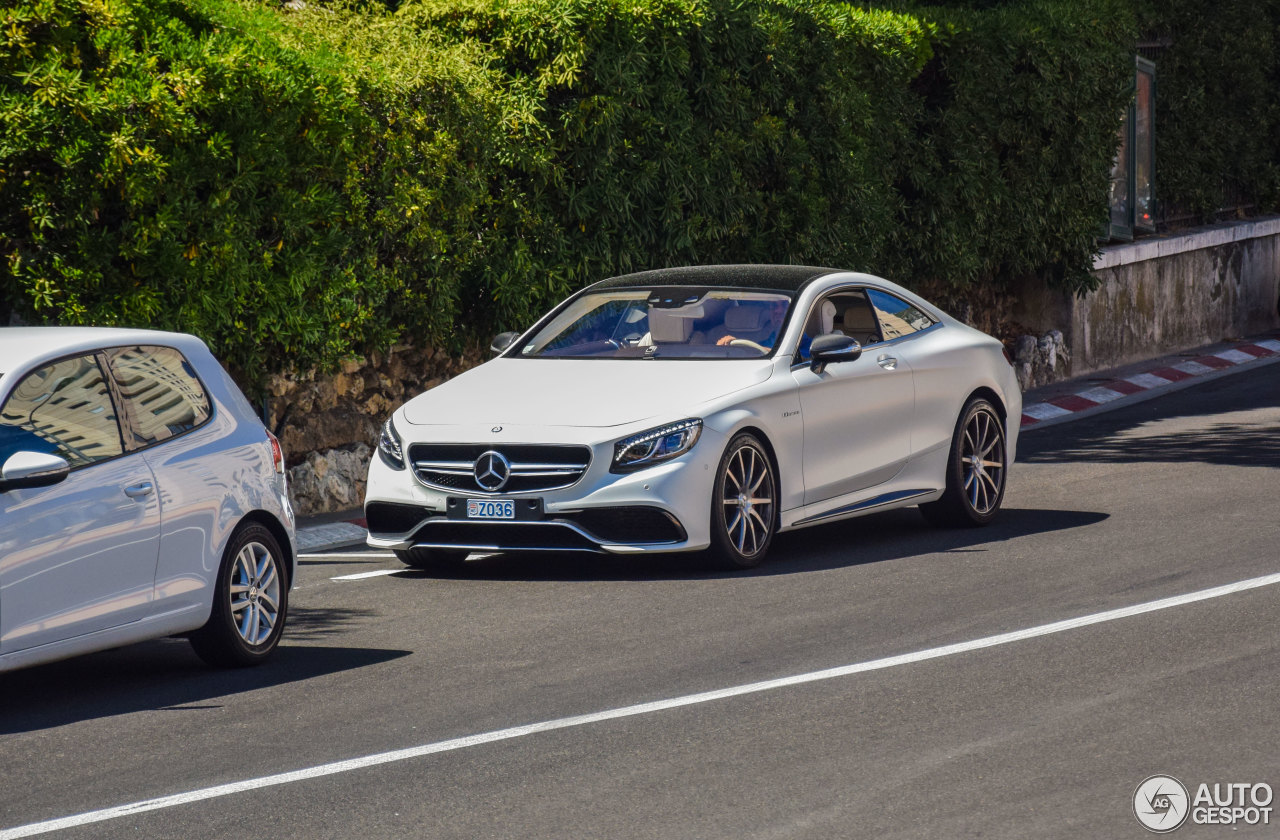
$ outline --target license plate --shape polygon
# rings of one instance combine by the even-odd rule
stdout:
[[[473,500],[467,500],[467,519],[505,519],[509,520],[515,518],[515,503],[511,500]]]

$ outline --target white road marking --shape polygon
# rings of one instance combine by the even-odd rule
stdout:
[[[385,559],[394,557],[393,552],[328,552],[324,553],[299,553],[299,559],[334,558],[350,558],[363,559],[374,558]]]
[[[1207,589],[982,638],[854,664],[576,716],[560,718],[401,749],[131,803],[1,830],[0,840],[11,840],[270,787],[293,783],[529,735],[651,713],[925,661],[1008,644],[1221,597],[1280,583],[1280,572]]]
[[[1280,340],[1269,339],[1255,342],[1254,343],[1258,346],[1280,353]]]
[[[397,568],[395,569],[384,569],[364,572],[347,575],[332,577],[329,579],[336,581],[358,580],[397,573],[406,570],[403,568]]]

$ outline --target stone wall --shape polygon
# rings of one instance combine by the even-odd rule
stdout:
[[[1146,238],[1105,249],[1095,262],[1095,275],[1102,281],[1098,289],[1078,298],[1031,283],[1020,289],[1014,319],[1036,330],[1061,329],[1071,356],[1065,375],[1077,376],[1173,352],[1261,332],[1280,326],[1280,217],[1211,226],[1177,234]]]
[[[412,397],[487,359],[487,353],[477,346],[460,355],[402,344],[385,353],[373,353],[368,359],[349,359],[337,373],[326,375],[273,376],[268,383],[267,423],[280,439],[289,465],[290,486],[296,514],[305,515],[353,509],[362,506],[368,465],[381,426],[394,409]]]

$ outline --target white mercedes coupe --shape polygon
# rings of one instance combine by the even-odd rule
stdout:
[[[568,298],[524,334],[504,333],[494,340],[495,358],[405,403],[385,423],[369,473],[365,508],[371,546],[392,550],[408,566],[437,571],[456,569],[472,552],[591,552],[619,554],[704,551],[720,568],[751,568],[764,560],[775,533],[915,504],[934,525],[983,526],[998,513],[1016,446],[1023,397],[1000,342],[959,322],[905,289],[875,276],[833,269],[750,265],[663,269],[605,279]]]

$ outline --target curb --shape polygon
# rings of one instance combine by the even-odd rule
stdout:
[[[313,553],[365,544],[367,535],[366,521],[361,517],[352,519],[307,526],[299,525],[296,529],[298,554]]]
[[[1280,339],[1263,339],[1234,345],[1214,353],[1192,357],[1178,363],[1166,364],[1161,361],[1151,361],[1147,369],[1137,368],[1139,372],[1101,382],[1089,382],[1090,387],[1024,405],[1021,423],[1022,431],[1040,429],[1145,400],[1236,372],[1239,366],[1280,362]],[[360,511],[353,511],[346,515],[353,517],[311,525],[300,525],[296,528],[298,553],[316,553],[365,544],[367,535],[365,519],[357,517]]]
[[[1152,367],[1130,375],[1095,384],[1083,390],[1024,405],[1021,423],[1021,429],[1041,428],[1079,417],[1109,404],[1127,405],[1224,375],[1236,367],[1264,360],[1280,361],[1280,339],[1263,339],[1252,342],[1238,343],[1216,353],[1193,357],[1177,364],[1163,364],[1158,361],[1151,362]]]

